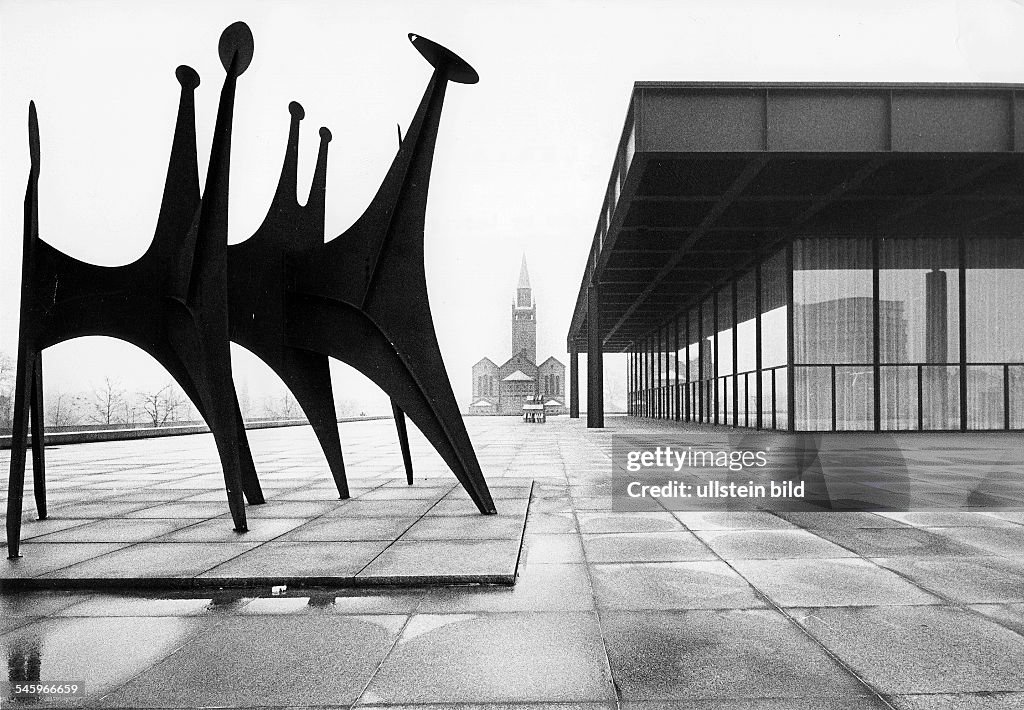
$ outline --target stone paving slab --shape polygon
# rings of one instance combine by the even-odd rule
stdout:
[[[358,457],[349,463],[351,474],[351,499],[340,500],[324,466],[294,465],[304,456],[256,455],[267,504],[247,506],[249,532],[233,532],[219,472],[207,472],[207,467],[162,463],[160,456],[187,461],[213,441],[207,434],[166,441],[132,442],[132,453],[110,454],[123,449],[124,442],[82,445],[51,450],[47,467],[49,514],[47,520],[34,520],[31,495],[27,497],[20,559],[0,559],[0,588],[57,588],[182,589],[327,585],[514,584],[532,492],[531,478],[494,476],[489,483],[500,514],[483,517],[447,468],[432,459],[423,439],[418,439],[414,486],[394,476],[398,468],[368,461],[367,470],[361,471]],[[253,432],[253,439],[275,436],[272,430]]]

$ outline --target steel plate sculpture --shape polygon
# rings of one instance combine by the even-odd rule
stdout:
[[[47,244],[38,235],[39,130],[34,103],[29,106],[30,170],[25,200],[22,288],[7,523],[8,556],[19,557],[28,431],[32,429],[33,485],[39,518],[46,518],[42,407],[43,401],[42,350],[53,344],[85,335],[107,335],[133,343],[161,363],[195,404],[214,436],[224,475],[228,505],[236,531],[247,530],[245,505],[264,502],[233,386],[229,341],[237,342],[265,361],[292,391],[316,433],[341,496],[349,496],[327,359],[333,356],[360,371],[391,396],[409,483],[412,472],[405,421],[406,413],[440,454],[483,514],[496,512],[444,368],[427,297],[423,256],[425,206],[435,143],[447,82],[476,83],[477,73],[454,53],[420,36],[408,37],[434,68],[425,93],[383,183],[363,215],[344,234],[324,243],[327,149],[332,134],[323,127],[312,187],[305,206],[297,202],[296,183],[299,125],[305,113],[297,102],[289,105],[290,127],[282,175],[265,220],[249,241],[227,246],[231,137],[236,82],[252,61],[254,45],[248,25],[238,21],[223,32],[218,48],[225,70],[204,190],[199,189],[194,96],[200,77],[185,65],[175,70],[181,89],[170,160],[154,238],[144,256],[121,267],[102,267],[76,260]]]

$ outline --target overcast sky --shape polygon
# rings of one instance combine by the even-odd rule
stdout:
[[[230,242],[243,241],[260,225],[277,182],[288,130],[288,101],[298,100],[306,110],[300,142],[300,201],[310,181],[321,124],[333,131],[328,182],[327,238],[341,234],[367,205],[396,151],[396,122],[406,128],[429,78],[430,68],[405,38],[412,31],[448,46],[473,64],[482,80],[475,86],[453,85],[448,91],[434,163],[426,226],[426,269],[436,329],[457,397],[463,406],[469,403],[472,364],[485,355],[500,363],[510,354],[509,312],[521,255],[526,253],[538,304],[538,356],[565,357],[567,328],[634,80],[962,81],[1024,82],[1024,6],[1015,0],[954,0],[918,2],[575,2],[564,0],[541,2],[90,2],[6,0],[0,5],[0,349],[14,353],[17,333],[23,196],[28,167],[27,101],[36,100],[41,131],[40,237],[77,258],[106,265],[129,263],[144,252],[152,237],[170,148],[179,90],[173,71],[180,63],[195,67],[203,81],[196,94],[200,172],[205,168],[223,70],[217,56],[218,35],[230,22],[245,20],[255,35],[255,59],[238,84],[231,168]],[[48,386],[84,390],[108,374],[120,376],[132,389],[166,377],[158,365],[126,344],[91,337],[48,349],[45,362]],[[245,379],[255,394],[281,386],[253,357],[235,350],[236,379]],[[385,403],[372,386],[339,367],[335,387],[371,402]],[[607,376],[623,378],[625,366],[618,357],[607,364]]]

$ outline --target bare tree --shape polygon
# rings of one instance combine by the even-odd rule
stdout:
[[[139,392],[139,399],[142,410],[154,427],[158,427],[177,420],[183,411],[187,411],[186,401],[184,396],[173,383],[168,383],[157,390],[150,392]]]
[[[44,422],[49,426],[56,427],[67,427],[78,423],[81,418],[82,396],[65,392],[59,389],[49,389],[46,393],[46,401]]]
[[[140,408],[138,402],[133,398],[125,396],[122,401],[123,421],[130,426],[134,426],[140,417]]]
[[[0,351],[0,429],[10,429],[13,421],[13,400],[14,382],[16,362],[14,358],[6,352]]]
[[[336,415],[341,418],[355,417],[360,413],[362,406],[359,401],[351,399],[339,399],[335,400]]]
[[[244,421],[250,416],[252,407],[247,379],[241,378],[235,380],[236,386],[236,393],[240,411]]]
[[[280,396],[276,397],[268,395],[263,400],[263,409],[265,417],[280,419],[287,419],[301,417],[302,415],[301,409],[295,399],[289,391],[285,389]]]
[[[626,407],[627,394],[626,393],[625,382],[622,378],[616,377],[606,377],[604,385],[604,398],[606,411],[624,411]]]
[[[107,425],[127,421],[121,416],[125,413],[125,391],[119,381],[108,376],[100,386],[93,388],[89,417],[95,423]]]

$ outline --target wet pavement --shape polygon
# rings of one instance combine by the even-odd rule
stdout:
[[[0,707],[67,706],[136,708],[261,707],[510,707],[768,710],[1006,710],[1024,706],[1024,514],[1010,512],[814,513],[707,512],[615,513],[610,511],[611,434],[617,430],[664,432],[659,426],[611,418],[605,431],[589,431],[577,420],[554,418],[545,425],[524,425],[515,418],[470,418],[467,425],[495,491],[534,482],[515,586],[308,587],[150,591],[4,591],[0,596],[0,651],[9,681],[83,681],[87,696],[53,702],[0,701]],[[66,490],[97,508],[121,495],[120,524],[98,532],[86,522],[45,555],[29,556],[39,570],[73,566],[78,545],[109,545],[113,556],[145,535],[172,536],[191,547],[174,564],[199,566],[217,558],[225,542],[222,526],[203,522],[167,529],[174,517],[132,515],[164,503],[121,487],[121,472],[152,473],[155,486],[183,493],[178,500],[219,505],[213,443],[195,437],[60,447],[49,460],[78,469],[52,492]],[[427,484],[406,488],[396,441],[388,421],[341,425],[351,480],[376,502],[426,500],[424,491],[455,483],[421,438],[414,438],[414,456]],[[267,482],[305,480],[328,495],[331,483],[308,428],[254,432],[251,443]],[[317,537],[338,516],[346,529],[382,535],[418,517],[413,505],[398,504],[389,516],[337,515],[321,513],[292,528],[276,516],[253,520],[253,530],[290,544],[364,545],[374,540],[330,541]],[[449,564],[433,522],[381,564],[421,565],[425,569]],[[903,455],[911,460],[916,446],[926,458],[935,438],[907,434]],[[464,539],[463,560],[483,560],[485,539]],[[965,435],[972,446],[1006,446],[1001,435]],[[467,537],[475,526],[461,521],[450,528]],[[276,500],[311,504],[291,490]],[[118,543],[94,539],[117,534]],[[467,512],[453,501],[448,512]]]

